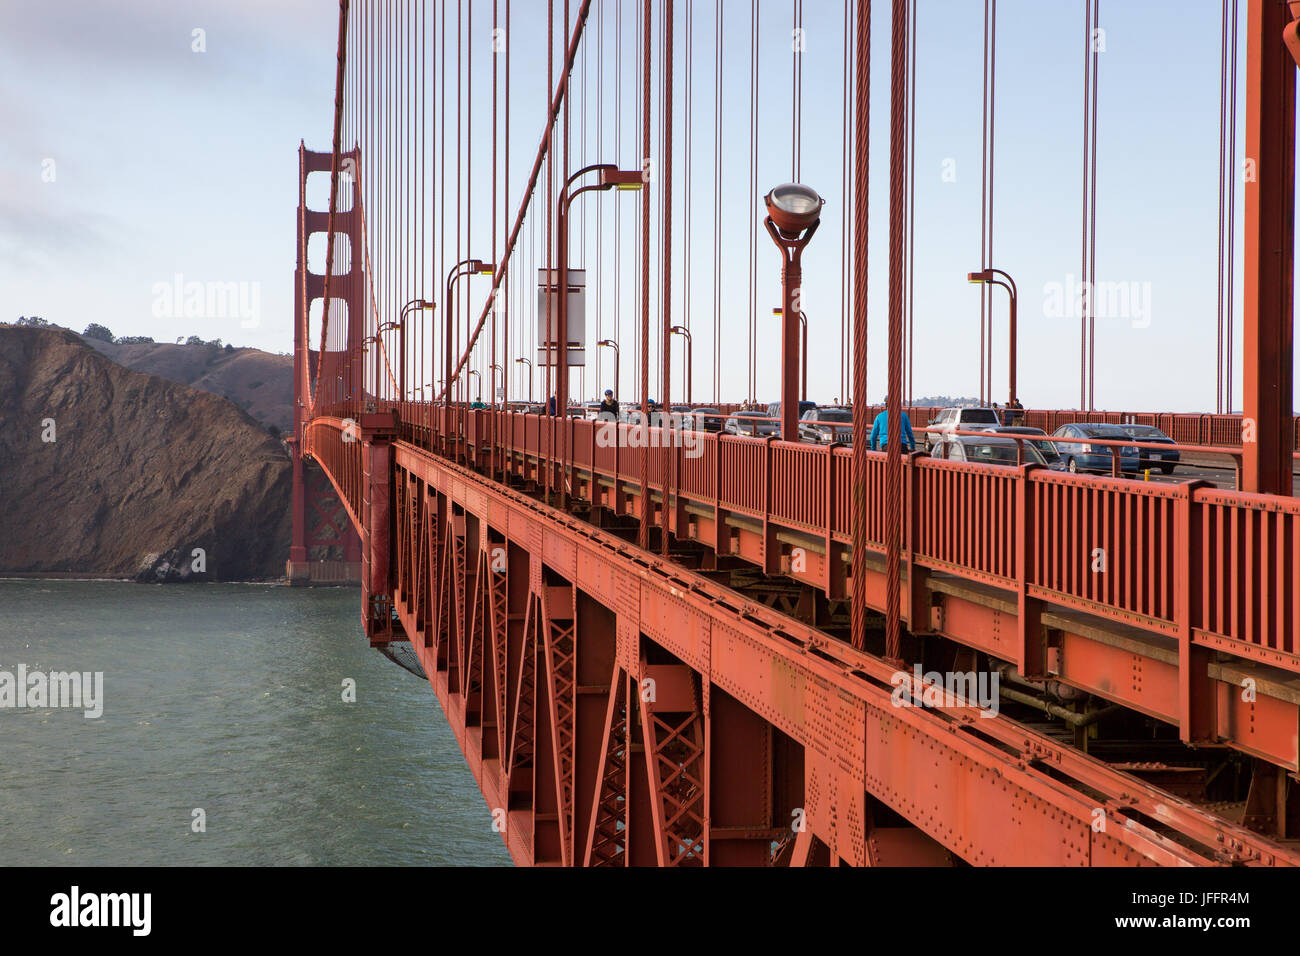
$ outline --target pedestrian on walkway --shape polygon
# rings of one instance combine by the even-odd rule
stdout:
[[[870,450],[885,450],[888,440],[888,397],[885,401],[885,408],[875,417],[872,428],[869,445]],[[900,426],[901,445],[905,453],[909,453],[915,450],[915,440],[908,416],[904,412],[901,417]]]
[[[615,421],[618,421],[619,411],[619,404],[615,398],[612,389],[606,389],[598,413],[598,417]]]

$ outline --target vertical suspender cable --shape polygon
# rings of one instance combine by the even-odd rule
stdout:
[[[424,215],[427,199],[427,166],[428,152],[425,137],[425,122],[428,100],[426,87],[427,79],[427,31],[428,19],[427,8],[420,6],[419,45],[420,50],[419,91],[419,139],[420,167],[418,217],[420,238],[419,247],[419,295],[422,300],[428,301],[426,257],[428,253],[427,242],[427,223]],[[421,310],[420,336],[416,351],[419,363],[419,373],[417,381],[417,396],[421,401],[420,424],[428,426],[424,419],[429,407],[423,400],[426,396],[426,346],[429,315]]]
[[[791,182],[801,182],[801,143],[802,119],[802,75],[804,35],[802,25],[802,0],[793,0],[792,73],[792,96],[793,100],[792,119],[792,169]]]
[[[457,0],[456,37],[456,155],[455,250],[453,267],[465,257],[466,252],[462,244],[463,234],[462,209],[464,197],[464,169],[463,122],[464,118],[463,79],[463,50],[464,0]],[[459,297],[459,286],[454,286],[452,301],[458,305],[448,304],[448,329],[452,350],[449,355],[460,354]],[[451,391],[451,381],[447,382],[451,402],[459,404],[462,399],[461,382],[456,383],[455,390]],[[460,440],[457,436],[454,453],[455,460],[460,460]]]
[[[669,264],[661,254],[653,258],[656,271],[653,288],[652,314],[663,316],[667,309],[667,304],[662,301],[663,287],[663,275]],[[659,130],[661,149],[664,125],[666,75],[661,72],[659,80],[659,96],[655,103],[655,128]],[[665,410],[669,410],[669,397],[663,375],[663,367],[661,361],[654,369],[656,381],[653,391],[660,396],[660,404]],[[657,198],[658,211],[653,222],[657,248],[662,249],[665,218],[662,191]],[[664,43],[665,25],[665,7],[661,3],[658,21],[658,34],[661,51]],[[664,325],[660,322],[653,327],[662,353],[665,344]]]
[[[511,49],[513,42],[511,31],[512,0],[505,0],[505,31],[504,35],[505,49],[504,137],[503,190],[503,214],[508,218],[510,206],[510,105],[511,83]],[[502,363],[503,395],[503,407],[509,409],[509,371],[513,366],[513,354],[510,344],[510,309],[509,281],[503,290],[504,300],[502,309],[505,352]],[[510,455],[514,449],[512,445],[506,450]],[[502,224],[506,229],[507,218]],[[513,437],[513,428],[510,433]]]
[[[848,304],[850,257],[848,239],[851,213],[847,198],[849,194],[849,95],[851,74],[849,56],[849,47],[851,40],[850,0],[844,0],[842,19],[843,32],[842,41],[842,59],[841,148],[840,152],[841,168],[840,175],[841,193],[846,199],[841,225],[840,246],[840,271],[845,280],[840,283],[841,295],[840,333],[841,339],[839,367],[840,379],[837,400],[848,402],[847,376],[847,366],[850,361],[847,336],[849,309]]]
[[[560,329],[557,316],[553,357],[556,371],[556,411],[558,427],[558,457],[560,467],[558,492],[560,509],[567,508],[568,463],[567,455],[568,447],[567,438],[569,427],[568,407],[571,391],[569,378],[567,313],[566,309],[566,328]],[[570,132],[572,95],[565,96],[561,131],[562,151],[559,181],[567,183],[570,171]],[[556,271],[548,275],[548,283],[554,283],[557,291],[556,298],[557,305],[561,296],[567,297],[567,289],[558,285],[559,262],[554,265]],[[569,0],[564,0],[562,37],[569,36]],[[567,86],[572,80],[572,66],[566,65],[565,81]],[[554,228],[569,228],[567,214],[563,223],[556,222]],[[566,238],[564,253],[567,260],[569,246]],[[555,242],[557,256],[559,251],[559,243]],[[552,197],[553,204],[559,197]]]
[[[541,216],[545,241],[545,287],[549,289],[553,285],[555,274],[553,256],[553,211],[555,199],[554,152],[554,128],[549,131],[546,163],[547,183]],[[539,344],[545,357],[543,407],[549,409],[554,395],[551,370],[551,362],[556,361],[555,318],[552,312],[552,296],[547,295],[542,298],[545,305],[544,337]],[[547,75],[546,98],[550,98],[554,83],[554,26],[555,0],[547,0]],[[548,462],[544,468],[544,500],[550,501],[553,467]],[[543,420],[548,436],[554,437],[554,417]],[[557,405],[554,411],[558,414],[560,410]]]
[[[439,111],[440,143],[438,153],[439,175],[438,258],[438,269],[436,274],[440,283],[447,274],[446,251],[446,181],[447,167],[446,134],[446,95],[447,91],[446,72],[447,57],[446,46],[447,2],[443,0],[440,6],[440,98]],[[442,322],[436,324],[441,334],[440,339],[441,350],[449,359],[451,343],[447,333],[450,325],[451,302],[443,300],[441,306],[443,311]],[[445,376],[441,385],[445,388],[447,384]],[[444,432],[449,423],[443,421]]]
[[[615,10],[614,55],[614,155],[617,162],[622,163],[623,92],[623,70],[619,68],[623,44],[622,15],[623,3],[618,3]],[[613,296],[614,306],[614,340],[620,349],[626,340],[622,336],[622,321],[623,307],[621,278],[622,250],[621,203],[614,203],[614,235],[613,270],[614,282]],[[624,395],[621,384],[621,362],[615,361],[616,371],[613,388],[616,400],[622,403]]]
[[[1081,310],[1080,397],[1079,410],[1087,409],[1087,380],[1086,376],[1088,347],[1087,343],[1088,315],[1092,297],[1088,279],[1088,241],[1090,226],[1088,211],[1088,186],[1089,180],[1091,127],[1089,121],[1090,88],[1093,81],[1091,66],[1092,26],[1092,0],[1085,0],[1083,112],[1083,152],[1082,175],[1083,219],[1080,281],[1082,288]]]
[[[1216,413],[1224,413],[1224,354],[1225,236],[1225,170],[1227,143],[1226,138],[1226,119],[1228,91],[1228,29],[1229,0],[1223,0],[1221,31],[1221,65],[1219,119],[1217,240],[1218,262],[1216,314],[1217,319],[1216,342],[1216,389],[1215,393]]]
[[[389,15],[385,20],[386,45],[385,60],[387,67],[385,74],[385,166],[384,251],[385,295],[380,299],[381,318],[386,327],[392,318],[391,306],[399,279],[399,259],[396,253],[399,239],[396,219],[397,201],[396,195],[399,181],[398,116],[398,55],[399,43],[395,18]],[[391,363],[389,356],[393,354],[393,330],[389,327],[385,332],[382,352],[377,349],[377,359],[382,354],[383,388],[381,396],[392,398],[393,392],[389,371]]]
[[[639,117],[642,111],[642,106],[639,99],[644,81],[645,65],[642,53],[643,39],[644,16],[636,15],[633,19],[632,57],[636,65],[635,78],[628,98],[634,106],[633,115]],[[634,324],[634,340],[637,368],[640,368],[640,358],[643,342],[641,335],[641,323],[639,319]],[[638,268],[634,273],[633,302],[640,302],[643,284],[641,272]],[[642,143],[640,161],[648,172],[648,178],[653,178],[653,171],[650,166],[650,160]],[[636,378],[638,386],[637,403],[641,402],[640,379],[639,374]],[[635,126],[637,139],[640,144],[641,130]]]
[[[641,375],[640,388],[641,420],[643,425],[648,424],[650,301],[650,236],[651,202],[648,188],[642,188],[641,253],[641,322],[640,355]],[[643,0],[642,49],[643,64],[641,82],[642,104],[642,128],[641,143],[643,164],[649,160],[651,141],[651,12],[652,0]],[[648,449],[644,449],[640,455],[640,520],[638,528],[638,545],[648,550],[650,517],[648,477]]]
[[[491,138],[492,180],[491,256],[494,264],[497,256],[498,173],[499,169],[498,142],[499,125],[498,106],[499,13],[497,0],[492,1],[492,17],[493,54],[492,63],[492,134]],[[497,394],[498,352],[497,305],[495,300],[492,305],[491,321],[490,360],[488,371],[489,385],[489,406],[492,410],[489,428],[489,477],[497,479],[498,412]]]
[[[399,227],[402,237],[400,270],[401,274],[400,291],[403,297],[398,304],[398,318],[402,319],[401,304],[415,296],[416,287],[415,261],[418,232],[411,211],[417,199],[415,190],[418,155],[416,151],[414,107],[418,66],[416,56],[414,25],[419,14],[412,4],[404,7],[402,31],[402,109],[403,141],[400,149],[402,177],[399,192],[407,201],[401,205],[402,219]],[[414,338],[418,333],[413,320],[401,324],[397,336],[397,351],[394,357],[395,372],[397,376],[399,401],[405,401],[410,393],[414,379]],[[402,411],[402,420],[406,421],[407,410]]]
[[[911,10],[909,70],[910,74],[907,115],[908,119],[909,139],[907,150],[908,156],[907,266],[906,343],[906,386],[907,404],[911,407],[913,400],[913,372],[915,256],[916,158],[916,80],[917,70],[916,55],[917,47],[916,30],[918,3],[913,2]]]
[[[888,432],[885,492],[886,598],[886,659],[901,667],[901,621],[900,617],[902,482],[901,418],[902,362],[902,328],[904,297],[904,230],[905,218],[904,171],[907,39],[909,0],[893,0],[891,21],[890,170],[888,348]]]
[[[714,120],[713,273],[713,400],[716,406],[721,403],[721,305],[722,291],[721,268],[721,204],[722,170],[722,65],[723,9],[722,0],[715,0]]]
[[[994,259],[995,178],[996,112],[996,58],[997,36],[997,0],[992,0],[989,25],[988,126],[987,140],[988,146],[987,171],[987,234],[986,257],[982,268],[992,268]],[[994,337],[993,332],[993,285],[985,282],[980,287],[985,299],[985,313],[987,317],[986,385],[987,399],[990,404],[994,402],[993,375]]]
[[[466,61],[466,187],[465,204],[466,256],[472,255],[473,189],[473,83],[473,0],[469,1],[466,13],[466,31],[464,40]],[[467,284],[464,297],[466,342],[466,348],[469,347],[470,326],[472,321],[472,305]],[[464,408],[474,399],[469,390],[468,375],[462,380]],[[468,436],[463,449],[468,456]],[[481,375],[477,382],[481,383]]]
[[[989,32],[990,0],[985,0],[983,43],[983,73],[981,159],[981,245],[980,256],[981,270],[988,267],[987,237],[988,233],[987,215],[988,211],[988,156],[989,72]],[[985,290],[980,287],[980,347],[979,400],[982,405],[989,401],[986,386],[986,370],[987,354],[986,337],[987,315],[987,298]]]
[[[1237,137],[1238,0],[1232,0],[1230,37],[1229,41],[1231,47],[1229,81],[1228,146],[1228,162],[1226,174],[1228,185],[1227,221],[1225,242],[1227,257],[1225,290],[1224,333],[1224,411],[1230,413],[1233,405],[1234,299],[1235,247],[1235,208],[1237,173],[1236,147]]]
[[[853,200],[855,231],[853,249],[853,417],[852,478],[850,489],[852,504],[851,643],[860,651],[866,647],[867,600],[865,580],[867,547],[867,450],[869,429],[866,399],[868,300],[869,127],[870,67],[870,0],[857,0],[855,18],[856,65],[854,70],[855,152]]]
[[[757,399],[756,373],[757,319],[756,261],[757,218],[752,204],[758,191],[757,176],[758,146],[758,101],[760,0],[752,0],[751,29],[750,123],[749,166],[749,190],[747,194],[747,212],[749,227],[749,305],[748,398],[751,402]]]
[[[662,173],[663,179],[663,294],[661,306],[663,314],[662,333],[662,405],[665,415],[671,414],[671,330],[673,323],[671,306],[673,144],[674,52],[674,0],[664,0],[663,58],[664,62],[663,91]],[[666,556],[669,552],[670,502],[677,457],[671,450],[664,462],[662,509],[661,553]]]
[[[603,109],[604,99],[604,14],[605,4],[598,8],[596,86],[596,155],[603,158],[605,154]],[[597,226],[596,251],[598,292],[597,297],[597,341],[605,340],[605,307],[603,284],[605,253],[603,225],[603,206],[597,206]],[[601,396],[603,379],[601,375],[602,350],[598,345],[595,349],[596,372],[595,377],[595,391],[598,401]]]
[[[1096,294],[1096,211],[1097,181],[1097,138],[1098,130],[1099,52],[1098,32],[1100,0],[1093,0],[1091,111],[1091,154],[1089,166],[1090,209],[1089,214],[1089,267],[1088,286],[1090,291],[1089,300],[1088,388],[1089,410],[1095,410],[1095,362],[1096,340],[1095,330]]]
[[[683,207],[685,221],[683,227],[683,261],[682,306],[681,319],[683,327],[690,331],[691,323],[692,275],[693,193],[693,7],[694,0],[686,0],[686,34],[684,68],[685,91],[683,109],[684,162],[683,167]],[[688,359],[694,360],[688,348],[683,355],[683,374],[682,379],[684,394],[688,405],[692,397],[693,368],[689,365]]]

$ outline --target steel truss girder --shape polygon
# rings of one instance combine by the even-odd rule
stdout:
[[[560,825],[563,862],[569,866],[573,863],[575,723],[576,701],[576,638],[573,607],[575,598],[572,587],[543,586],[539,595],[546,662],[545,672],[549,704],[549,717],[552,730],[553,762],[556,769],[556,797]]]
[[[708,820],[714,797],[708,774],[708,715],[670,719],[641,704],[637,681],[647,669],[642,654],[651,647],[681,662],[705,701],[710,691],[722,690],[803,749],[805,831],[786,843],[796,859],[814,856],[811,833],[833,858],[864,864],[888,857],[891,842],[917,845],[901,856],[918,860],[931,855],[917,837],[874,828],[870,806],[876,799],[935,841],[971,863],[1029,865],[1300,863],[1297,853],[1001,717],[985,718],[972,706],[896,708],[891,701],[892,668],[815,630],[575,519],[404,443],[396,443],[397,472],[411,476],[444,503],[440,515],[460,509],[526,556],[530,582],[524,626],[509,648],[515,659],[508,758],[487,762],[466,735],[464,694],[449,679],[456,669],[417,647],[490,808],[511,808],[503,838],[517,862],[655,863],[698,846],[708,860]],[[544,571],[571,583],[574,594],[599,602],[615,616],[616,657],[604,703],[603,736],[589,774],[562,788],[569,766],[554,689],[566,686],[541,587]],[[565,799],[590,793],[590,816],[578,842],[576,829],[559,839]],[[653,755],[671,745],[681,749],[662,761]],[[1173,836],[1167,838],[1148,824],[1154,819]],[[699,818],[705,821],[702,841],[694,837]],[[397,607],[404,623],[412,611]],[[714,736],[714,749],[729,742]]]
[[[595,810],[586,840],[583,863],[588,866],[626,866],[628,859],[626,848],[628,793],[628,752],[629,742],[628,707],[630,676],[619,665],[615,664],[605,718],[602,750],[596,778]]]
[[[706,794],[705,765],[707,761],[703,714],[698,675],[685,665],[647,665],[644,656],[639,660],[643,686],[638,697],[648,779],[653,793],[651,803],[656,840],[657,863],[661,866],[702,865],[706,859]]]

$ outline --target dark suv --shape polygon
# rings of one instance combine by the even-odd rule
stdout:
[[[767,408],[767,416],[775,420],[778,426],[777,430],[779,433],[779,424],[782,414],[781,409],[782,403],[778,401],[770,403]],[[816,403],[809,401],[799,401],[798,417],[800,417],[809,410],[817,408]]]
[[[839,407],[812,408],[803,412],[799,424],[799,437],[801,441],[824,443],[837,442],[843,444],[852,444],[852,409]]]

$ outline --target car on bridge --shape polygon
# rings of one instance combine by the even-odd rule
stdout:
[[[779,435],[780,431],[780,423],[782,416],[782,402],[778,401],[767,404],[766,416],[774,420],[776,433]],[[809,410],[816,409],[817,407],[816,403],[811,401],[800,401],[798,405],[798,417],[802,415]]]
[[[1175,448],[1166,451],[1146,448],[1139,449],[1140,468],[1158,468],[1166,475],[1172,474],[1176,466],[1181,460],[1180,452]],[[1142,443],[1175,444],[1174,440],[1160,429],[1154,426],[1135,424],[1123,424],[1118,426],[1131,438]]]
[[[762,411],[749,411],[736,413],[726,420],[723,429],[723,434],[757,437],[767,437],[779,434],[779,423],[771,421],[766,413]]]
[[[1110,473],[1112,469],[1112,446],[1075,441],[1060,442],[1059,448],[1066,470],[1073,473],[1086,472]],[[1107,442],[1120,442],[1132,439],[1123,429],[1116,425],[1100,423],[1070,423],[1060,426],[1053,434],[1053,438],[1078,439],[1094,439]],[[1132,446],[1122,446],[1119,453],[1121,473],[1133,473],[1139,470],[1139,450]]]
[[[1051,440],[1043,429],[1029,426],[999,426],[988,430],[994,433],[1005,435],[1014,439],[1018,436],[1035,447],[1042,456],[1048,467],[1053,470],[1065,470],[1065,463],[1057,446]]]
[[[799,437],[801,441],[821,443],[825,444],[835,442],[846,444],[852,444],[852,409],[845,407],[832,406],[815,408],[804,411],[799,423]]]
[[[937,443],[931,452],[931,457],[963,462],[1015,466],[1021,463],[1020,443],[1013,439],[990,434],[986,437],[958,435],[947,436]],[[1023,443],[1023,464],[1048,465],[1044,457],[1031,440]]]
[[[941,410],[930,422],[925,438],[927,448],[932,454],[935,445],[951,436],[951,432],[980,430],[1002,426],[997,411],[988,407],[950,407]]]
[[[724,417],[717,408],[707,407],[697,407],[690,410],[689,415],[694,430],[712,433],[717,433],[723,431]]]

